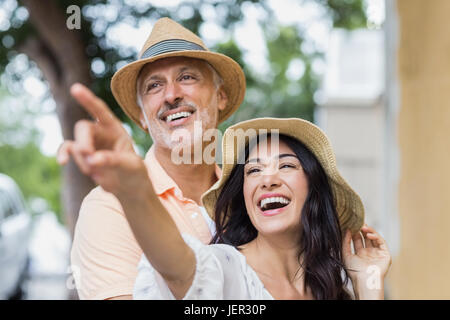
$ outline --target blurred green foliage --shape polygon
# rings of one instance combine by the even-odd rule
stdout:
[[[244,103],[236,113],[219,127],[223,130],[232,124],[242,120],[263,116],[298,117],[313,120],[314,98],[320,79],[312,67],[314,61],[322,59],[323,52],[316,48],[305,50],[304,42],[309,40],[305,36],[308,25],[284,25],[276,19],[266,0],[231,0],[227,1],[213,0],[184,0],[172,8],[154,6],[150,2],[134,0],[78,0],[57,0],[62,11],[73,3],[81,7],[81,34],[86,47],[86,55],[90,62],[99,61],[105,66],[101,73],[90,72],[93,79],[92,88],[111,108],[118,117],[128,125],[135,141],[141,151],[147,150],[151,143],[150,137],[128,119],[114,100],[110,88],[110,79],[119,67],[134,60],[136,56],[135,48],[120,47],[107,40],[107,32],[109,28],[120,23],[126,23],[138,27],[143,20],[154,22],[163,15],[171,18],[198,34],[205,19],[203,9],[207,8],[217,13],[218,18],[214,20],[226,33],[222,42],[217,43],[210,49],[230,56],[243,67],[247,81],[247,93]],[[51,203],[52,208],[60,212],[56,194],[60,189],[58,183],[53,180],[57,175],[58,170],[53,160],[40,155],[35,145],[29,144],[19,148],[3,145],[1,151],[0,170],[15,177],[27,195],[35,194],[45,196]],[[8,87],[20,85],[23,75],[8,67],[18,53],[18,48],[31,35],[37,36],[32,24],[23,13],[23,5],[15,0],[3,0],[13,7],[9,27],[0,31],[0,72],[7,75]],[[253,6],[265,12],[258,21],[265,35],[269,73],[263,74],[250,68],[244,61],[244,52],[237,44],[234,37],[234,30],[244,17],[243,10],[249,6]],[[313,3],[322,9],[330,24],[335,27],[350,29],[366,27],[367,20],[364,9],[364,0],[297,0],[304,4]],[[286,74],[292,62],[304,70],[298,79],[293,79]],[[115,14],[105,14],[106,6],[113,8]],[[29,68],[36,67],[31,61]]]
[[[37,144],[30,142],[22,146],[0,145],[0,172],[7,174],[18,184],[26,200],[30,200],[36,197],[42,198],[46,200],[50,210],[56,213],[60,222],[62,222],[60,198],[60,168],[54,157],[48,157],[42,154]]]
[[[9,96],[5,89],[0,87],[0,173],[4,173],[13,178],[20,188],[28,204],[35,198],[41,198],[46,200],[48,209],[56,213],[59,221],[63,222],[60,197],[60,191],[61,187],[60,178],[61,172],[59,164],[57,164],[55,157],[50,157],[43,155],[40,149],[40,142],[41,136],[35,124],[36,113],[29,110],[27,106],[29,102],[25,99],[20,99],[12,104]]]

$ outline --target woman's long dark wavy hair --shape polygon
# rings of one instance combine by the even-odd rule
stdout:
[[[280,134],[278,139],[284,142],[294,151],[300,162],[307,178],[309,189],[301,214],[300,241],[300,250],[298,258],[304,273],[304,280],[305,288],[309,288],[315,299],[351,299],[350,295],[345,288],[349,278],[343,263],[342,252],[342,237],[332,192],[326,173],[316,158],[302,142],[288,136]],[[244,174],[244,164],[238,164],[232,171],[219,196],[215,208],[216,234],[210,243],[224,243],[237,247],[247,243],[256,238],[258,232],[251,222],[247,213],[243,194]],[[249,155],[249,149],[248,144],[245,150],[245,161]]]

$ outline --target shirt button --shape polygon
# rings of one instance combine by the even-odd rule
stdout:
[[[198,213],[197,212],[193,212],[191,215],[191,218],[194,219],[198,216]]]

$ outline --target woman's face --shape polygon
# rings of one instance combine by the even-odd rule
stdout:
[[[247,161],[244,167],[244,184],[243,189],[246,208],[251,221],[260,234],[273,235],[280,234],[287,235],[287,232],[297,233],[300,226],[301,212],[308,193],[308,186],[307,179],[299,160],[293,151],[287,144],[280,140],[278,148],[271,148],[270,138],[266,143],[260,143],[251,150]]]

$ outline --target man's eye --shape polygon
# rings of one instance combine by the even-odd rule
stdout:
[[[148,84],[146,88],[146,92],[148,92],[160,86],[160,84],[158,83],[152,83]]]
[[[190,75],[183,75],[181,78],[181,80],[188,80],[195,79]]]

